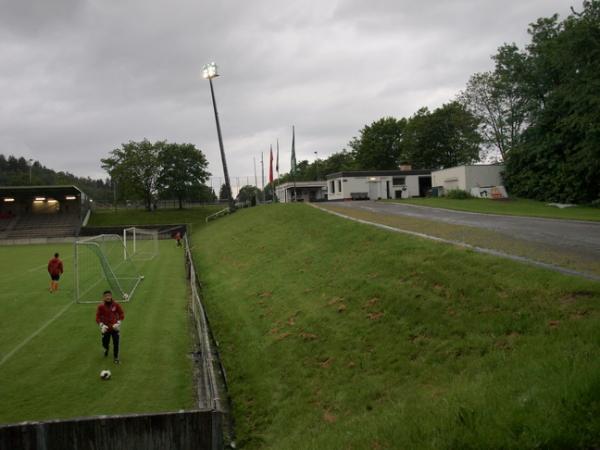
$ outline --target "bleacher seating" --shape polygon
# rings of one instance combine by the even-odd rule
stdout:
[[[9,239],[16,239],[60,237],[76,236],[79,230],[80,224],[80,220],[78,214],[58,213],[60,214],[30,214],[19,216],[11,220],[4,230],[0,230],[0,238]]]

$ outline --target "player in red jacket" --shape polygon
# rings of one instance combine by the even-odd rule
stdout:
[[[113,341],[113,349],[114,363],[119,365],[119,352],[120,330],[121,322],[125,316],[122,308],[117,302],[113,300],[111,290],[106,290],[103,294],[103,302],[98,305],[96,312],[96,321],[100,328],[102,335],[102,345],[104,349],[104,356],[107,357],[109,350],[109,345],[111,337]]]
[[[50,259],[48,263],[48,272],[51,278],[50,287],[49,291],[52,293],[58,290],[58,282],[60,277],[63,273],[63,263],[59,257],[59,253],[55,253],[53,258]]]

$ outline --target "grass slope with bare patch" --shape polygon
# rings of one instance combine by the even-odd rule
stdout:
[[[600,446],[600,361],[597,357],[600,338],[600,285],[526,266],[345,221],[304,205],[275,205],[240,211],[194,232],[195,255],[203,283],[206,304],[228,373],[240,440],[244,448],[325,448],[329,449],[410,448],[563,448]]]

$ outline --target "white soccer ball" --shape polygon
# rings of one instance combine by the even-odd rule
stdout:
[[[110,370],[102,370],[100,373],[100,378],[103,380],[108,380],[111,378],[111,374]]]
[[[126,301],[129,297],[129,296],[126,292],[124,295],[123,293],[123,297]]]

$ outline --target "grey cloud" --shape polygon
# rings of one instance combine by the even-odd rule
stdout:
[[[297,125],[298,158],[324,157],[343,148],[362,126],[386,115],[409,116],[422,106],[435,107],[450,100],[465,84],[470,74],[491,68],[490,56],[504,41],[526,42],[526,25],[538,17],[567,12],[569,3],[557,0],[509,0],[430,2],[341,0],[324,4],[316,0],[281,2],[276,0],[201,2],[195,0],[157,1],[52,0],[0,1],[0,59],[0,153],[29,153],[49,166],[83,175],[104,176],[98,161],[122,142],[144,138],[191,142],[206,151],[213,174],[219,175],[221,168],[208,84],[199,77],[202,64],[215,60],[223,73],[214,82],[231,174],[244,176],[253,173],[252,161],[280,137],[282,166],[288,170],[292,123]]]

